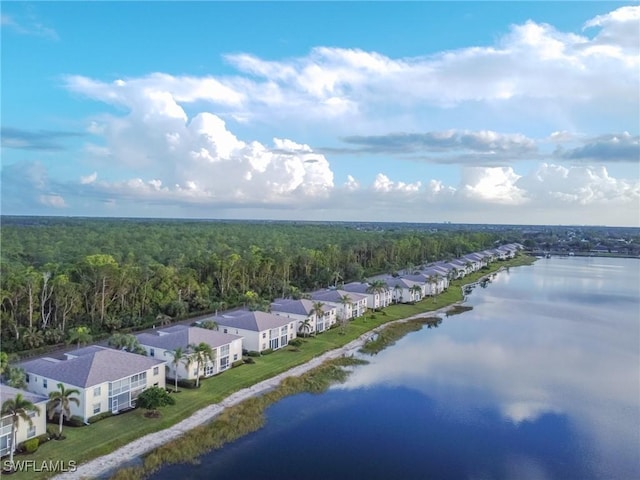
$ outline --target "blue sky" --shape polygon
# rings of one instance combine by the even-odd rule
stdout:
[[[639,117],[640,65],[640,7],[634,2],[282,2],[2,2],[2,214],[442,222],[640,225]]]

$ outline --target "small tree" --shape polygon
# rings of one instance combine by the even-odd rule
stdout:
[[[23,368],[11,365],[8,365],[4,373],[4,377],[7,384],[8,385],[14,388],[25,389],[27,385],[26,384],[26,373]]]
[[[178,370],[180,363],[184,363],[187,369],[189,368],[190,360],[187,356],[185,351],[182,347],[178,347],[171,351],[167,352],[172,356],[171,364],[174,366],[175,376],[174,374],[175,386],[174,391],[177,392],[178,388],[178,376],[179,378]]]
[[[9,359],[8,355],[6,352],[2,351],[1,353],[0,351],[0,375],[3,375],[5,371],[6,371],[8,367]]]
[[[84,326],[81,326],[69,331],[69,336],[68,343],[77,343],[77,348],[80,348],[81,344],[85,344],[91,342],[92,338],[89,327]]]
[[[211,347],[205,342],[201,342],[198,344],[192,344],[188,347],[192,350],[193,359],[196,363],[197,367],[196,384],[196,388],[199,387],[199,381],[200,377],[201,367],[207,364],[210,360],[211,362],[215,361],[215,354]]]
[[[108,345],[116,349],[123,350],[133,353],[144,355],[146,355],[146,350],[140,344],[136,336],[131,334],[115,333],[110,337],[108,341]]]
[[[150,387],[139,394],[136,400],[136,406],[147,410],[146,417],[155,417],[159,416],[158,408],[165,406],[175,404],[175,400],[165,389],[158,387]]]
[[[200,327],[206,329],[218,331],[219,329],[219,325],[216,321],[212,320],[205,320],[200,323]]]
[[[299,330],[305,337],[308,336],[308,335],[312,328],[311,323],[311,319],[312,318],[308,317],[303,321],[302,321],[300,325]]]
[[[62,383],[57,383],[58,391],[49,392],[49,400],[47,404],[47,410],[49,414],[49,419],[53,418],[56,412],[59,413],[59,427],[58,436],[62,437],[63,421],[65,415],[68,420],[71,416],[70,404],[75,403],[78,407],[81,403],[77,397],[80,393],[78,389],[66,389]]]
[[[23,397],[22,393],[18,393],[15,397],[8,399],[2,403],[1,412],[2,416],[11,416],[12,425],[11,430],[10,463],[13,469],[13,457],[17,446],[16,439],[17,430],[21,419],[27,422],[30,426],[34,424],[29,416],[29,412],[35,412],[39,413],[40,409],[31,402]]]

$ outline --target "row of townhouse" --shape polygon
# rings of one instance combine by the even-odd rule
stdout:
[[[312,333],[324,332],[340,321],[355,319],[365,314],[366,310],[384,308],[393,303],[409,303],[418,301],[427,296],[436,295],[448,288],[450,280],[462,277],[494,261],[512,258],[522,246],[518,244],[509,244],[496,248],[473,253],[450,261],[435,262],[402,276],[383,275],[371,278],[368,282],[353,282],[334,288],[311,292],[306,299],[275,299],[270,306],[271,312],[237,310],[200,320],[217,322],[218,331],[195,326],[177,325],[136,335],[137,339],[146,352],[146,356],[99,346],[92,346],[65,353],[65,359],[41,358],[20,363],[26,374],[27,392],[22,393],[40,408],[40,413],[33,412],[33,425],[23,422],[17,434],[17,443],[46,432],[46,402],[50,393],[58,389],[58,384],[80,391],[78,405],[71,403],[71,414],[88,422],[90,418],[104,412],[116,413],[134,407],[137,396],[145,389],[152,386],[165,387],[166,378],[194,380],[198,375],[208,377],[229,369],[234,362],[240,360],[244,350],[260,352],[283,348],[301,332]],[[7,454],[10,443],[11,419],[4,416],[0,425],[0,454]],[[198,369],[192,346],[206,343],[212,351],[211,357]],[[1,402],[14,397],[20,391],[0,384]],[[176,361],[174,353],[180,347],[186,356],[182,361]]]

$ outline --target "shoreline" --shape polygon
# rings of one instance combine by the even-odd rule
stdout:
[[[417,318],[436,317],[443,315],[451,308],[464,302],[464,300],[452,303],[434,311],[424,312],[386,323],[364,333],[354,340],[339,348],[328,351],[303,364],[297,366],[251,386],[233,393],[218,403],[212,404],[200,410],[189,417],[166,429],[151,433],[137,439],[130,443],[123,446],[108,454],[89,461],[78,466],[76,471],[59,474],[51,478],[58,480],[66,480],[92,478],[108,478],[118,470],[131,464],[153,450],[178,438],[194,428],[208,423],[212,421],[227,408],[238,404],[245,400],[263,394],[277,386],[285,378],[299,376],[319,366],[326,361],[344,356],[352,356],[371,338],[377,333],[389,325],[406,322]]]

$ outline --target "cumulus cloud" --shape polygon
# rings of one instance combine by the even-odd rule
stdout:
[[[549,25],[531,22],[515,25],[492,45],[464,48],[421,57],[393,58],[367,50],[318,46],[302,57],[269,61],[244,52],[225,56],[237,75],[219,76],[171,75],[159,72],[137,77],[104,80],[78,75],[64,76],[64,86],[72,93],[108,104],[112,111],[89,118],[85,133],[93,139],[82,148],[83,165],[73,182],[51,182],[44,171],[40,177],[28,173],[37,163],[3,166],[3,174],[18,178],[33,202],[76,208],[87,199],[139,208],[143,205],[200,208],[210,216],[211,209],[234,208],[234,216],[243,218],[263,207],[267,212],[308,207],[303,217],[319,215],[345,219],[378,219],[480,221],[494,218],[502,222],[547,221],[542,211],[560,203],[564,218],[582,218],[588,213],[607,221],[609,205],[616,204],[619,224],[637,224],[638,181],[610,176],[606,169],[589,163],[637,161],[638,137],[627,133],[586,137],[555,121],[558,110],[571,121],[574,106],[593,113],[605,104],[631,125],[614,131],[632,130],[637,118],[639,69],[636,20],[640,7],[631,7],[589,20],[581,33],[562,32]],[[339,150],[318,149],[310,139],[319,131],[331,138],[340,134],[348,153],[377,154],[430,162],[460,165],[460,181],[429,176],[414,178],[375,166],[360,174],[347,170],[336,186],[328,155]],[[484,119],[486,112],[508,112],[507,120],[521,117],[519,108],[552,112],[553,134],[540,141],[514,125],[509,134],[489,127],[440,129],[425,111],[449,112],[466,106]],[[35,150],[59,148],[69,132],[7,130],[2,146]],[[545,141],[557,150],[545,156],[540,147]],[[532,170],[528,161],[542,159],[548,160]],[[261,138],[246,132],[258,124]],[[3,198],[14,188],[3,183]],[[573,162],[572,168],[554,164],[562,161]],[[364,211],[363,206],[375,205],[375,212]]]
[[[406,120],[406,108],[424,107],[449,108],[465,104],[495,107],[502,104],[513,110],[541,113],[548,109],[549,118],[557,119],[560,106],[564,116],[583,115],[581,108],[612,108],[637,121],[639,69],[637,16],[640,6],[623,8],[590,20],[582,33],[561,32],[550,25],[531,21],[513,26],[492,45],[481,45],[446,51],[434,55],[406,58],[393,58],[374,51],[322,46],[312,48],[306,56],[281,60],[266,60],[248,53],[227,54],[224,58],[237,70],[237,75],[217,76],[173,76],[159,72],[138,78],[120,79],[108,83],[81,76],[66,76],[66,85],[70,90],[131,109],[137,108],[130,100],[135,97],[164,95],[165,103],[156,97],[156,104],[180,115],[175,105],[204,101],[221,106],[229,119],[246,122],[257,121],[267,122],[275,118],[304,118],[306,122],[341,119],[340,126],[379,125],[379,112],[384,110],[386,119]]]
[[[617,179],[610,176],[605,166],[569,167],[544,163],[539,166],[534,172],[519,179],[516,184],[520,188],[526,191],[529,199],[543,205],[554,205],[559,208],[569,204],[610,206],[617,205],[626,205],[635,210],[637,219],[637,209],[640,199],[640,183],[639,179],[631,180]]]

